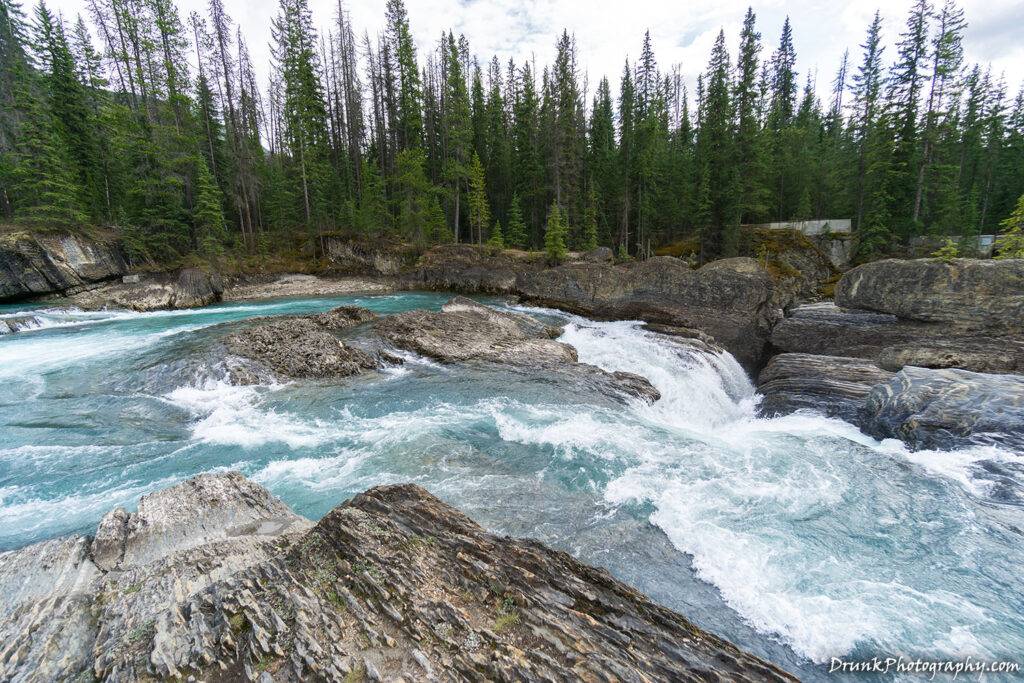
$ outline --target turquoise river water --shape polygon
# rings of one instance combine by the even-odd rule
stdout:
[[[104,512],[201,472],[236,469],[270,489],[300,513],[315,519],[345,499],[375,484],[416,481],[498,533],[532,536],[599,566],[716,633],[808,679],[828,679],[829,658],[885,655],[1022,660],[1024,642],[1024,455],[981,446],[952,452],[910,452],[897,441],[877,442],[846,423],[808,413],[760,420],[755,389],[732,357],[694,353],[627,322],[598,322],[545,310],[518,309],[567,324],[562,340],[576,347],[583,362],[647,376],[664,395],[655,405],[623,404],[580,391],[566,381],[523,371],[442,366],[408,354],[404,366],[354,381],[238,387],[225,383],[217,338],[250,317],[316,312],[351,303],[386,314],[417,308],[440,308],[444,295],[405,293],[393,295],[232,303],[196,310],[141,314],[0,307],[0,316],[33,315],[38,328],[0,338],[0,551],[71,532],[90,533]]]

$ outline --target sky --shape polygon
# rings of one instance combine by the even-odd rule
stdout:
[[[764,46],[761,59],[767,58],[776,45],[786,14],[791,18],[801,84],[808,74],[815,80],[819,94],[825,99],[845,49],[850,48],[851,64],[859,62],[861,44],[873,14],[882,4],[885,60],[893,59],[895,39],[902,28],[913,0],[858,0],[768,1],[729,0],[405,0],[420,58],[435,47],[441,32],[450,28],[468,37],[472,51],[484,65],[496,54],[504,64],[512,56],[519,63],[528,56],[541,65],[553,62],[555,40],[564,27],[576,35],[581,70],[588,79],[591,94],[602,76],[607,75],[616,94],[625,59],[638,56],[645,30],[650,30],[658,65],[664,72],[677,63],[692,91],[697,75],[705,68],[717,31],[724,28],[731,56],[735,60],[741,21],[748,5],[753,7]],[[1024,2],[1020,0],[961,0],[968,26],[964,43],[966,62],[990,66],[995,74],[1005,73],[1011,98],[1024,79]],[[277,0],[223,0],[227,10],[240,25],[260,74],[265,78],[269,57],[270,23],[277,10]],[[385,0],[343,0],[359,37],[365,29],[373,36],[383,29]],[[319,30],[332,29],[338,0],[309,0]],[[48,0],[48,4],[68,18],[85,11],[85,0]],[[206,0],[177,0],[183,19],[194,9],[205,15]]]

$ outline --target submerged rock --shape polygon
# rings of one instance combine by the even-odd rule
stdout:
[[[127,263],[119,245],[110,241],[69,234],[36,234],[20,231],[0,235],[0,301],[73,291],[121,276],[127,269]]]
[[[585,680],[796,680],[777,667],[742,651],[596,569],[534,541],[495,536],[416,485],[378,486],[335,509],[314,526],[298,517],[263,489],[234,473],[201,476],[149,497],[136,516],[121,514],[106,526],[112,529],[135,525],[133,560],[107,572],[88,559],[88,538],[78,537],[48,541],[0,556],[0,679],[35,682],[78,677],[117,681],[194,677],[198,680]]]
[[[223,290],[223,286],[219,276],[210,274],[198,269],[188,268],[175,273],[142,276],[115,283],[106,284],[91,290],[72,296],[70,300],[75,305],[87,310],[124,309],[143,312],[147,311],[180,309],[206,306],[220,301]]]
[[[34,317],[30,315],[24,316],[11,316],[0,319],[0,335],[4,335],[11,334],[25,330],[32,329],[38,326],[38,320]]]
[[[226,336],[224,342],[229,353],[257,362],[280,377],[314,379],[351,377],[383,366],[381,359],[338,338],[337,333],[375,319],[377,315],[366,309],[355,307],[340,307],[322,314],[301,317],[297,316],[263,319],[240,331]],[[241,384],[257,383],[260,377],[241,366],[231,367],[232,381]]]
[[[852,358],[796,353],[785,353],[773,357],[758,376],[758,390],[763,396],[761,413],[768,416],[786,414],[799,409],[810,409],[854,423],[858,422],[865,399],[874,386],[891,378],[892,373],[882,369],[870,361]]]
[[[992,375],[956,369],[932,369],[905,367],[887,382],[875,386],[866,398],[862,421],[864,431],[878,438],[900,438],[914,448],[945,449],[980,443],[998,445],[1013,449],[1024,449],[1024,377],[1016,375]]]

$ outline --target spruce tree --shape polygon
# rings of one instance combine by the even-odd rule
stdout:
[[[500,221],[496,221],[491,231],[487,244],[493,248],[500,249],[505,249],[505,242]]]
[[[484,232],[490,222],[491,214],[487,198],[485,176],[483,166],[478,155],[474,153],[470,163],[468,205],[471,237],[475,232],[477,244],[484,244]]]
[[[1005,259],[1013,258],[1018,259],[1024,259],[1024,195],[1021,195],[1013,212],[1000,223],[1001,233],[996,243],[996,258]]]
[[[561,263],[567,255],[566,236],[567,231],[563,215],[557,203],[553,201],[548,215],[544,238],[545,250],[548,262],[553,265]]]
[[[508,246],[516,248],[529,248],[529,238],[526,226],[523,219],[521,204],[518,194],[514,194],[510,206],[507,228],[506,242]]]

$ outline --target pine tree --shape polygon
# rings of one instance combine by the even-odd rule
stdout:
[[[474,153],[470,163],[468,204],[470,232],[471,236],[475,233],[477,242],[482,245],[484,241],[484,231],[489,224],[491,215],[487,197],[484,170],[478,154]]]
[[[769,198],[765,182],[766,164],[764,144],[760,123],[758,82],[758,55],[761,49],[760,34],[755,29],[755,14],[748,8],[741,33],[734,97],[737,113],[736,150],[739,180],[738,188],[742,219],[753,223],[766,217]]]
[[[491,233],[487,243],[490,247],[498,249],[505,249],[505,242],[500,221],[496,221],[491,231]]]
[[[87,223],[87,218],[80,201],[82,190],[75,177],[69,151],[56,131],[57,127],[48,111],[37,101],[26,106],[27,115],[22,126],[12,175],[15,218],[20,222],[34,225],[72,227]]]
[[[196,160],[196,201],[192,212],[193,228],[193,240],[200,252],[210,256],[219,255],[223,250],[223,244],[226,237],[226,228],[222,205],[222,195],[203,157],[199,156]]]
[[[1000,225],[1002,231],[996,243],[996,258],[1005,259],[1011,258],[1024,259],[1024,195],[1021,195],[1014,210]]]
[[[729,57],[725,45],[725,38],[723,30],[716,39],[706,74],[707,92],[703,103],[697,147],[701,203],[699,219],[702,261],[709,261],[725,255],[735,255],[737,246],[739,215],[736,193],[736,173],[734,145]]]
[[[567,230],[563,215],[557,203],[553,201],[548,216],[544,238],[545,250],[549,264],[554,264],[562,263],[567,255],[566,236]]]
[[[508,245],[515,248],[529,248],[529,238],[526,226],[523,219],[521,204],[518,194],[514,194],[510,206],[507,228],[507,235],[505,240]]]
[[[597,248],[598,244],[597,197],[595,190],[591,190],[589,194],[584,220],[582,240],[580,244],[580,249],[584,251],[590,251]]]

